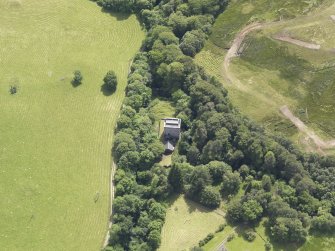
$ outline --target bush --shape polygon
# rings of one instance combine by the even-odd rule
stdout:
[[[214,238],[214,234],[212,233],[211,233],[207,235],[203,240],[199,241],[199,246],[201,247],[208,243],[210,240]]]
[[[246,240],[250,242],[254,241],[256,237],[256,233],[255,232],[251,230],[247,230],[246,232],[245,230],[244,236]]]
[[[104,85],[107,90],[108,88],[108,91],[113,92],[116,90],[117,85],[118,81],[117,82],[117,77],[114,71],[108,71],[106,75],[103,80],[104,81]]]
[[[235,234],[233,233],[231,234],[227,237],[227,242],[228,242],[232,241],[235,237]]]
[[[270,251],[272,249],[272,245],[268,242],[267,243],[266,241],[265,246],[266,251]]]
[[[216,229],[216,233],[221,232],[223,231],[227,224],[225,222],[224,224],[220,224],[217,230]]]
[[[72,80],[72,84],[74,85],[78,85],[82,83],[83,77],[80,71],[78,70],[77,70],[73,72],[74,76]]]
[[[200,195],[200,203],[208,207],[212,208],[216,208],[220,205],[221,197],[219,192],[215,190],[216,189],[211,186],[206,186]]]

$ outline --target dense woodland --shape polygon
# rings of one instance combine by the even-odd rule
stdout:
[[[233,223],[256,224],[263,216],[268,218],[267,227],[273,241],[303,243],[309,233],[321,232],[335,233],[335,158],[302,153],[291,142],[280,135],[270,134],[237,111],[229,100],[227,92],[219,81],[205,73],[203,69],[195,64],[192,57],[201,50],[217,15],[223,11],[228,1],[222,0],[164,0],[160,1],[144,0],[121,1],[117,0],[97,0],[98,4],[107,10],[136,13],[147,30],[147,36],[139,53],[135,56],[128,79],[126,96],[117,127],[113,151],[118,168],[115,175],[116,194],[113,203],[113,225],[111,230],[110,245],[106,250],[156,250],[160,244],[160,235],[165,217],[165,200],[171,193],[184,193],[190,198],[210,208],[217,208],[223,198],[231,201],[228,206],[227,215],[228,220]],[[154,118],[149,109],[153,96],[163,96],[173,101],[176,109],[176,117],[181,118],[183,123],[183,132],[171,168],[165,168],[158,164],[164,149],[153,126]],[[231,200],[240,190],[243,185],[246,191],[240,199]]]

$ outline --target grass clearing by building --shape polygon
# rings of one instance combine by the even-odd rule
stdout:
[[[109,216],[109,180],[113,129],[123,100],[130,60],[140,47],[144,34],[135,16],[112,15],[102,12],[95,2],[79,0],[68,1],[62,0],[0,0],[0,125],[0,180],[1,184],[0,195],[0,241],[2,250],[98,250],[103,242]],[[116,93],[106,97],[101,90],[102,80],[108,70],[113,70],[117,73],[119,84]],[[73,70],[80,70],[84,78],[82,84],[75,88],[71,84]],[[12,96],[9,92],[10,86],[17,86],[18,92]]]

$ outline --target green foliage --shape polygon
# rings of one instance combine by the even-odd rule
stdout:
[[[244,232],[244,237],[247,241],[251,242],[255,240],[256,236],[256,233],[252,230],[248,230]]]
[[[223,176],[227,174],[229,175],[232,169],[229,165],[223,162],[215,161],[211,161],[213,162],[209,162],[207,165],[213,181],[215,183],[213,184],[218,184],[222,182],[223,180]]]
[[[74,71],[73,75],[74,75],[72,80],[72,84],[75,86],[80,85],[82,82],[83,78],[82,74],[79,70],[75,70],[77,71]]]
[[[334,233],[335,231],[335,218],[332,214],[328,213],[322,213],[322,214],[315,217],[314,216],[311,222],[311,230],[321,233]]]
[[[227,238],[227,242],[228,242],[232,241],[235,237],[235,235],[233,232],[231,235],[230,233],[228,237]]]
[[[223,175],[222,182],[221,190],[222,194],[226,195],[235,194],[238,192],[241,184],[241,181],[240,176],[238,172],[234,172],[228,171]]]
[[[242,217],[244,221],[249,222],[253,222],[257,220],[262,216],[263,210],[262,205],[261,207],[260,203],[255,200],[249,200],[243,203],[242,204]]]
[[[184,54],[190,56],[194,56],[203,48],[206,38],[207,38],[205,33],[201,31],[197,30],[192,30],[194,31],[190,31],[186,32],[182,39],[182,41],[180,45],[180,47]]]
[[[227,225],[228,224],[221,224],[215,232],[218,233],[223,231]]]
[[[242,214],[243,214],[241,202],[239,201],[231,201],[233,202],[229,203],[227,210],[227,216],[230,222],[231,221],[233,223],[238,223],[242,221]]]
[[[281,242],[290,242],[301,243],[305,241],[307,236],[307,230],[303,227],[301,222],[297,219],[287,218],[277,218],[275,221],[274,225],[270,228],[271,230],[271,235],[276,241]]]
[[[110,92],[114,92],[116,89],[118,81],[117,82],[117,77],[114,71],[108,71],[106,75],[103,80],[104,84],[104,85]]]
[[[150,9],[154,7],[155,1],[151,0],[121,0],[123,1],[117,0],[94,0],[100,5],[104,8],[109,10],[126,13],[137,12],[143,9]]]
[[[211,233],[207,235],[203,240],[199,241],[199,247],[201,247],[208,243],[210,240],[214,238],[214,234],[212,233]]]
[[[174,164],[171,169],[169,173],[168,179],[170,184],[173,188],[175,192],[182,192],[184,188],[184,184],[182,172],[180,165],[176,164]]]
[[[219,206],[220,204],[221,198],[220,194],[214,187],[210,186],[206,186],[201,192],[200,197],[200,203],[210,208],[215,208]]]

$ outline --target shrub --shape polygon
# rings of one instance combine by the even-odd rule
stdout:
[[[211,233],[207,235],[203,240],[199,241],[199,246],[201,247],[208,243],[210,240],[214,238],[214,234],[212,233]]]
[[[244,236],[246,240],[250,242],[254,241],[256,237],[256,233],[255,232],[251,230],[247,230],[246,232],[245,230]]]
[[[114,71],[108,71],[106,75],[103,80],[104,81],[104,85],[108,90],[109,91],[114,92],[116,89],[118,81],[117,82],[117,77]]]
[[[232,241],[235,237],[235,234],[233,233],[231,234],[227,237],[227,242],[228,242]]]
[[[220,224],[217,230],[216,229],[216,233],[221,232],[223,231],[227,224],[225,222],[224,224]]]
[[[212,208],[216,208],[220,205],[221,197],[219,192],[215,190],[216,189],[211,186],[206,186],[200,195],[200,203],[208,207]]]
[[[267,243],[266,241],[265,246],[266,251],[270,251],[272,249],[272,245],[268,242]]]
[[[82,83],[83,77],[80,71],[78,70],[77,70],[73,72],[74,76],[72,80],[72,84],[74,85],[78,85]]]

